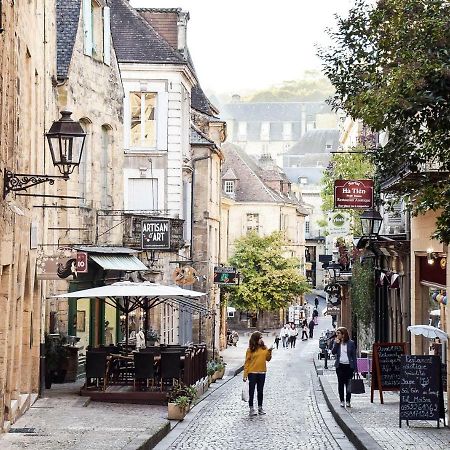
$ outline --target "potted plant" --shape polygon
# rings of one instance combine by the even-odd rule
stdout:
[[[225,369],[226,363],[221,359],[217,362],[216,363],[216,373],[217,371],[216,379],[222,379],[225,373]]]
[[[45,333],[45,365],[46,369],[45,374],[45,385],[48,390],[51,386],[52,382],[63,383],[67,372],[68,358],[68,354],[65,345],[67,340],[65,336],[61,334],[49,334]]]
[[[154,346],[157,341],[159,341],[159,338],[157,332],[151,328],[147,331],[146,340],[146,344],[149,346]]]
[[[210,360],[207,364],[207,372],[209,383],[212,383],[216,381],[215,375],[216,369],[216,363],[214,360]]]
[[[171,420],[179,420],[179,421],[183,420],[189,410],[189,406],[190,404],[188,396],[180,396],[175,398],[173,402],[168,402],[168,419]]]
[[[173,388],[168,394],[168,419],[173,420],[182,420],[189,410],[191,405],[197,397],[197,393],[195,388],[191,386],[187,386],[183,384],[179,384]]]

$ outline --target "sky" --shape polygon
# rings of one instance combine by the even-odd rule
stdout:
[[[187,35],[188,44],[200,83],[207,93],[220,94],[243,94],[259,89],[279,84],[286,80],[301,79],[305,70],[320,69],[320,61],[316,54],[315,43],[326,43],[325,28],[334,24],[333,14],[346,15],[354,0],[157,0],[130,0],[133,7],[166,8],[181,8],[190,12]]]

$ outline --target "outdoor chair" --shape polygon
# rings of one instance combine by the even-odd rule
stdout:
[[[152,353],[145,352],[141,352],[137,353],[134,353],[134,381],[133,386],[136,391],[136,380],[145,380],[148,388],[148,380],[151,379],[152,381],[152,388],[154,385],[155,370],[154,365],[154,356]]]
[[[144,347],[146,348],[142,348],[138,351],[141,353],[150,353],[154,355],[160,355],[161,351],[162,350],[158,347]]]
[[[97,388],[99,388],[99,380],[103,380],[103,390],[106,390],[107,378],[107,354],[104,352],[92,351],[86,352],[86,388],[88,388],[90,380],[96,379]]]
[[[174,380],[180,381],[181,373],[180,361],[181,359],[181,352],[177,352],[173,351],[170,352],[166,351],[161,352],[160,368],[161,390],[162,392],[163,388],[164,380],[171,380],[171,385],[174,386]]]

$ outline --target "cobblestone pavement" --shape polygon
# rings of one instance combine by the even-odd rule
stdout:
[[[383,448],[389,450],[404,450],[408,449],[421,450],[429,449],[438,450],[450,450],[450,429],[442,426],[437,430],[436,422],[418,421],[409,421],[409,428],[404,420],[400,429],[399,424],[399,392],[383,392],[384,404],[380,403],[378,390],[374,392],[374,403],[370,403],[370,385],[366,380],[366,394],[352,395],[352,408],[347,410],[350,414],[372,437]],[[337,388],[337,380],[334,368],[334,361],[330,361],[329,370],[324,370],[324,376],[332,388],[337,401],[338,397]]]
[[[216,448],[237,450],[252,449],[271,449],[275,450],[292,449],[354,449],[335,422],[325,404],[313,367],[312,360],[317,349],[317,339],[304,342],[298,340],[296,349],[274,349],[272,361],[268,363],[268,374],[266,379],[264,405],[267,415],[248,417],[248,406],[240,398],[242,386],[241,374],[226,383],[208,398],[195,407],[200,410],[176,437],[175,431],[178,426],[154,450],[171,449],[212,449]],[[272,338],[267,338],[267,343],[272,344]]]

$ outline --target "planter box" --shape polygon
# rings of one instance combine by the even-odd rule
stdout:
[[[219,374],[217,375],[217,379],[222,379],[225,373],[225,368],[223,368],[215,373]]]
[[[174,403],[168,403],[168,419],[171,420],[177,420],[182,421],[186,415],[190,407],[186,408],[181,408]]]

